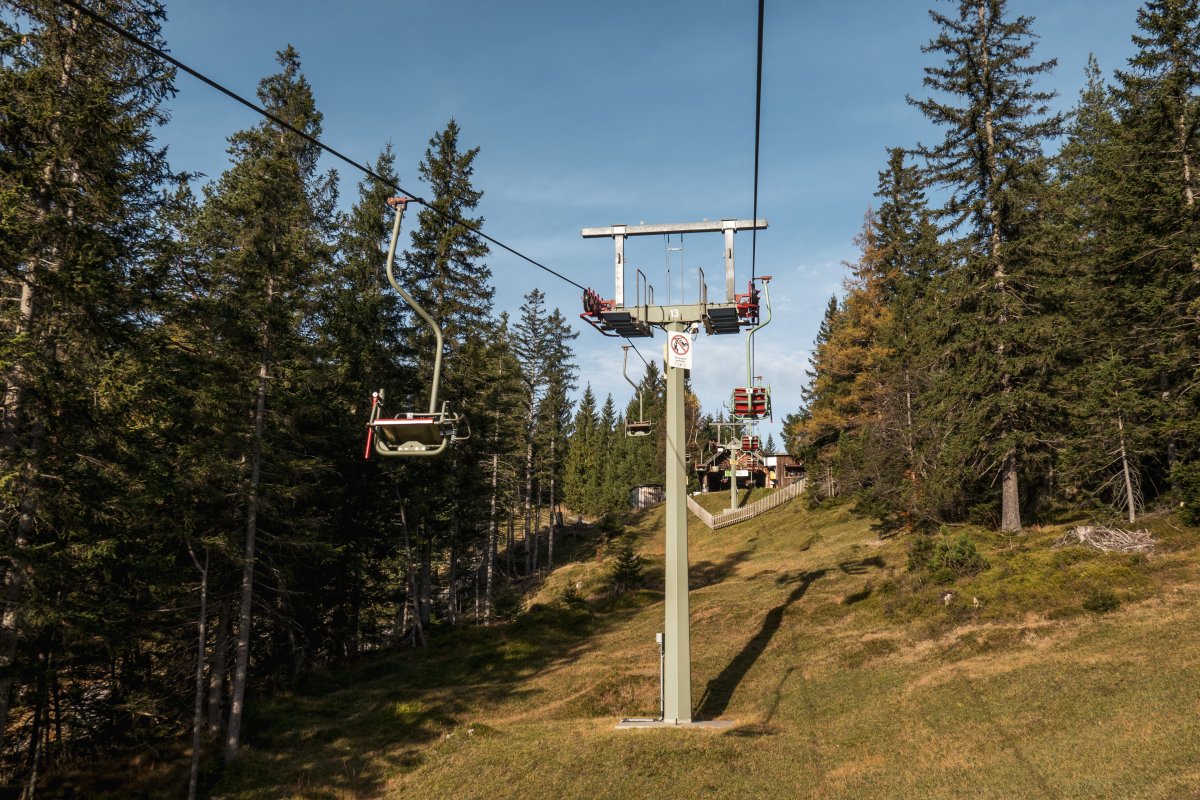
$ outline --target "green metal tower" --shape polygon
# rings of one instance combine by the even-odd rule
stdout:
[[[736,334],[759,323],[759,293],[751,281],[746,294],[735,294],[734,235],[739,230],[767,229],[767,220],[726,220],[713,222],[584,228],[583,238],[611,237],[615,244],[615,298],[605,299],[591,289],[584,291],[582,317],[606,337],[651,338],[655,327],[663,329],[669,338],[666,353],[666,498],[665,633],[663,647],[662,719],[647,724],[692,725],[686,498],[687,491],[684,378],[692,359],[691,340],[702,329],[712,335]],[[697,302],[653,306],[653,291],[641,270],[636,270],[635,304],[626,306],[624,243],[627,236],[680,234],[722,231],[725,238],[726,291],[724,302],[709,303],[704,274],[700,270]]]

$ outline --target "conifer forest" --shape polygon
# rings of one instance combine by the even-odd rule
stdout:
[[[619,529],[633,486],[663,483],[664,434],[627,438],[627,420],[665,418],[661,360],[629,360],[638,394],[611,377],[584,374],[576,350],[578,308],[550,308],[533,271],[520,308],[497,309],[476,164],[487,155],[487,135],[448,119],[419,153],[398,153],[384,138],[352,197],[340,197],[336,174],[318,167],[324,118],[298,50],[281,42],[275,71],[257,82],[257,102],[274,117],[227,133],[228,168],[204,179],[175,170],[159,134],[184,79],[174,66],[85,13],[85,8],[160,49],[169,6],[155,0],[0,0],[0,500],[1,518],[0,717],[3,796],[33,796],[41,776],[171,741],[229,762],[247,737],[247,708],[317,670],[384,649],[421,648],[449,627],[496,625],[518,613],[527,588],[556,566],[556,548],[582,520]],[[919,536],[946,524],[973,523],[1013,535],[1064,508],[1124,523],[1166,506],[1194,525],[1200,515],[1200,0],[1147,0],[1130,27],[1137,55],[1109,73],[1093,62],[1071,111],[1059,114],[1042,82],[1056,62],[1036,47],[1037,20],[1010,14],[1004,0],[932,2],[936,36],[924,44],[925,91],[906,100],[940,131],[935,140],[897,143],[881,157],[843,289],[829,299],[816,341],[788,344],[813,350],[803,397],[776,397],[787,452],[805,464],[810,504],[845,497],[886,536]],[[444,335],[440,396],[469,422],[469,436],[435,459],[363,459],[371,392],[384,387],[390,407],[421,407],[429,393],[434,338],[382,273],[393,218],[387,203],[402,172],[425,193],[405,217],[395,276],[438,321]],[[688,452],[704,454],[724,413],[687,396]]]

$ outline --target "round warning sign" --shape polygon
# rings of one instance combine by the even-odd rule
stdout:
[[[668,341],[668,362],[671,367],[686,369],[692,369],[692,343],[688,334],[678,332],[670,333]]]

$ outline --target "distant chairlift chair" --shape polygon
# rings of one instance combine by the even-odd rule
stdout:
[[[389,283],[411,308],[434,331],[435,347],[429,406],[428,412],[405,412],[397,416],[384,417],[384,393],[382,389],[373,393],[369,419],[365,458],[369,458],[372,451],[381,456],[437,456],[444,452],[451,442],[461,441],[469,437],[469,426],[467,435],[460,433],[460,429],[467,426],[463,415],[450,413],[446,401],[438,407],[438,397],[443,349],[443,335],[439,325],[411,295],[397,283],[394,274],[394,263],[401,224],[408,198],[398,197],[387,200],[396,212],[386,265],[386,272]]]
[[[763,385],[752,376],[752,339],[754,334],[771,322],[771,307],[768,286],[771,276],[764,276],[758,279],[762,282],[762,292],[766,307],[766,319],[759,323],[748,332],[746,343],[747,385],[733,389],[730,411],[734,420],[744,422],[754,422],[764,419],[773,418],[771,405],[770,388]],[[750,294],[754,294],[752,285]]]
[[[626,421],[625,430],[627,437],[640,437],[648,435],[652,432],[652,422],[644,418],[644,411],[643,396],[640,389],[629,377],[627,372],[629,345],[622,347],[624,352],[623,377],[633,387],[638,398],[639,406],[639,419],[635,421]]]

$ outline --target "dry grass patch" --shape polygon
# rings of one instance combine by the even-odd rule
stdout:
[[[906,539],[877,540],[866,523],[840,508],[807,510],[799,500],[727,530],[690,527],[690,554],[699,582],[692,594],[693,702],[701,714],[736,719],[740,724],[727,734],[697,735],[671,730],[616,732],[610,727],[620,716],[653,716],[657,709],[657,652],[653,634],[662,628],[661,582],[616,599],[599,589],[605,565],[583,541],[574,543],[581,558],[544,579],[522,621],[501,630],[440,632],[430,652],[390,655],[371,668],[342,673],[311,693],[266,704],[256,719],[253,749],[217,792],[253,800],[296,797],[615,798],[930,798],[1183,798],[1196,796],[1200,747],[1200,622],[1197,532],[1166,520],[1153,523],[1161,551],[1141,560],[1048,550],[1063,528],[1049,527],[1018,540],[970,530],[989,566],[978,574],[937,586],[908,571]],[[651,570],[661,569],[662,509],[635,518],[628,527]],[[1083,612],[1081,592],[1103,583],[1121,595],[1121,606],[1107,615]],[[577,582],[588,588],[586,609],[571,609],[560,598]],[[727,503],[727,496],[709,496],[702,503]]]

